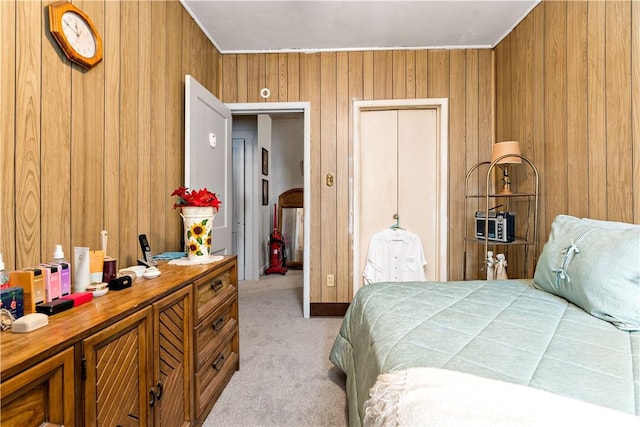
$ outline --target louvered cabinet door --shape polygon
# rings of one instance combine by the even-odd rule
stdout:
[[[4,427],[35,427],[44,425],[51,426],[72,426],[77,425],[74,418],[74,359],[73,348],[69,348],[50,357],[44,361],[2,382],[0,389],[0,424]]]
[[[153,411],[156,426],[189,426],[192,418],[192,388],[190,379],[192,375],[191,350],[191,339],[192,287],[188,286],[175,292],[154,304],[154,383],[157,401]]]
[[[86,339],[82,342],[83,358],[83,381],[85,409],[85,426],[126,427],[151,425],[150,418],[151,408],[155,403],[155,390],[150,388],[152,363],[151,341],[152,321],[152,307],[147,307],[115,323]]]

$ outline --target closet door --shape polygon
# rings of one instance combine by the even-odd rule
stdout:
[[[362,113],[361,118],[360,183],[359,218],[360,231],[358,244],[360,249],[360,260],[358,264],[358,283],[353,286],[359,286],[363,283],[362,274],[364,268],[369,241],[373,234],[394,223],[393,215],[397,213],[398,161],[397,110],[385,110],[383,111],[367,111]]]
[[[437,152],[437,115],[435,109],[418,109],[416,110],[398,110],[398,160],[397,175],[398,187],[397,194],[398,202],[397,209],[400,219],[400,225],[418,235],[421,239],[427,263],[425,272],[427,280],[437,280],[440,276],[438,268],[440,263],[436,262],[439,256],[438,227],[438,191],[441,179],[448,179],[440,173]]]
[[[427,280],[438,280],[440,276],[437,260],[439,256],[438,190],[442,176],[439,169],[438,142],[438,115],[436,109],[381,109],[362,111],[360,117],[360,135],[359,164],[359,188],[355,220],[358,224],[358,234],[353,244],[358,246],[357,279],[354,290],[362,286],[362,272],[365,264],[369,241],[374,234],[395,223],[394,214],[399,215],[400,225],[421,237],[427,262],[426,274]]]

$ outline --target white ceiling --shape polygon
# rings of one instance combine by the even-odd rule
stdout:
[[[362,50],[404,48],[492,48],[500,41],[542,0],[449,0],[375,1],[349,0],[344,1],[328,0],[323,1],[291,0],[269,1],[219,0],[180,0],[186,9],[221,53],[242,53],[284,51]]]

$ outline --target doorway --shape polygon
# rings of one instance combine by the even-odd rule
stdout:
[[[243,235],[242,244],[235,246],[238,250],[242,249],[245,267],[241,266],[239,257],[239,268],[243,268],[247,278],[257,279],[265,260],[259,255],[266,251],[267,242],[259,238],[258,228],[266,229],[268,234],[273,228],[273,205],[260,203],[263,199],[265,188],[269,194],[266,198],[277,200],[279,192],[283,189],[276,184],[273,173],[264,174],[263,165],[266,150],[267,165],[273,158],[269,144],[264,142],[259,135],[240,135],[234,132],[234,153],[245,158],[244,165],[250,165],[242,171],[242,177],[234,178],[234,187],[239,180],[244,182],[244,191],[237,188],[238,194],[243,194],[244,214],[237,212],[244,220],[244,224],[234,224],[234,231],[237,239]],[[257,115],[259,120],[264,116],[284,117],[301,114],[303,123],[303,156],[302,165],[297,166],[303,176],[304,189],[310,189],[309,167],[310,163],[310,103],[306,102],[290,103],[234,103],[226,104],[231,111],[235,123],[241,116]],[[310,245],[309,241],[310,221],[309,216],[305,214],[303,228],[303,297],[303,316],[307,319],[310,315]],[[303,209],[309,212],[311,201],[309,191],[304,191]],[[250,200],[259,202],[251,204],[255,209],[247,209]],[[270,133],[271,122],[267,120],[269,132]],[[256,141],[249,145],[248,140]],[[248,231],[250,226],[254,227],[252,231]]]

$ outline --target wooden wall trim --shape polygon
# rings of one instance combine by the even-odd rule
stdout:
[[[335,316],[343,317],[346,312],[350,304],[351,303],[311,303],[310,312],[311,317]]]

